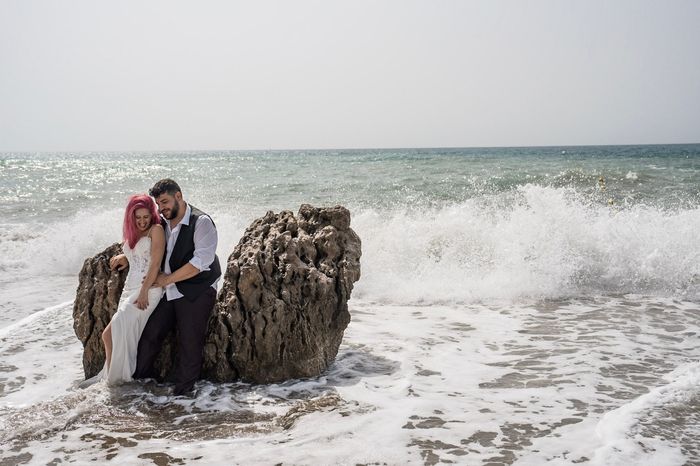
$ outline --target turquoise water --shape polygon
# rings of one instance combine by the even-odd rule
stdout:
[[[620,205],[646,204],[669,209],[688,209],[700,206],[700,144],[691,145],[436,149],[358,150],[335,151],[185,152],[160,153],[0,154],[0,215],[7,221],[26,221],[27,217],[46,222],[76,210],[120,207],[129,194],[146,191],[158,178],[169,177],[176,179],[193,202],[217,208],[227,206],[249,211],[295,209],[303,202],[315,204],[343,204],[355,209],[438,206],[506,192],[527,184],[558,188],[571,188],[593,200],[604,197]],[[600,177],[605,181],[606,194],[600,196]]]

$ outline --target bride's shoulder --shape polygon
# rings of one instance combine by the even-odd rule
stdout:
[[[153,237],[163,238],[165,234],[162,225],[158,224],[154,224],[150,229],[148,235],[148,237],[155,238]]]

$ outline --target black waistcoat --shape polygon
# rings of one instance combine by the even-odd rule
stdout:
[[[169,261],[171,273],[175,271],[190,261],[194,255],[195,248],[194,239],[194,234],[195,226],[199,217],[203,215],[208,215],[191,205],[191,212],[189,225],[181,224],[179,233]],[[176,283],[177,288],[188,300],[193,301],[211,286],[221,275],[221,270],[219,261],[216,254],[214,260],[209,266],[210,270],[201,272],[193,277]],[[161,269],[164,269],[167,252],[167,248],[162,259]],[[164,228],[168,228],[166,222],[162,219],[162,224]]]

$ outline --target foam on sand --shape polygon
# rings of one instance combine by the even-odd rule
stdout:
[[[624,465],[642,462],[653,464],[683,464],[685,457],[682,431],[674,429],[670,432],[663,432],[663,425],[653,426],[654,421],[668,421],[668,415],[663,418],[654,415],[660,409],[668,411],[670,407],[680,408],[696,406],[700,397],[700,361],[681,366],[662,378],[669,383],[654,388],[647,393],[620,407],[606,414],[597,425],[596,432],[603,445],[595,451],[594,464],[607,465]],[[696,409],[691,409],[685,415],[694,416],[697,421],[700,416]],[[648,435],[655,432],[657,436]]]
[[[0,394],[0,443],[12,448],[0,452],[6,460],[22,456],[34,462],[67,461],[142,461],[152,457],[194,463],[368,463],[380,461],[397,464],[443,461],[472,464],[491,462],[534,464],[616,460],[620,444],[628,458],[637,458],[626,441],[636,435],[633,419],[640,419],[638,406],[669,406],[684,397],[669,394],[694,393],[700,355],[695,336],[698,326],[698,309],[691,303],[632,297],[456,305],[406,306],[351,300],[352,319],[335,363],[320,377],[269,385],[197,383],[195,398],[172,397],[164,386],[136,383],[110,388],[98,383],[83,391],[75,388],[81,378],[79,344],[72,333],[67,309],[48,312],[3,336],[0,348],[3,364],[14,367],[2,377],[25,381],[13,392]],[[642,458],[678,459],[679,450],[663,440],[663,432],[639,431],[658,453],[643,452]],[[672,425],[687,445],[698,444],[696,429],[679,421]],[[699,460],[697,452],[680,452],[687,461]],[[636,402],[648,392],[654,402]],[[51,348],[52,358],[38,357]]]

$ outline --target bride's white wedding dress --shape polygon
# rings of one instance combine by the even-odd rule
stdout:
[[[136,367],[136,358],[139,339],[149,317],[162,297],[163,288],[150,288],[148,295],[148,305],[146,309],[139,309],[135,304],[144,278],[148,272],[151,256],[151,238],[146,236],[139,239],[132,250],[125,241],[123,249],[129,263],[129,270],[118,309],[111,319],[112,349],[111,361],[106,361],[103,369],[96,377],[95,381],[104,380],[110,385],[131,381]]]

